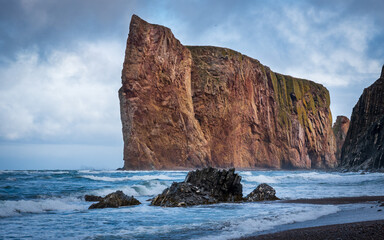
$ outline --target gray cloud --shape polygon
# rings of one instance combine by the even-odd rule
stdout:
[[[79,43],[77,47],[71,51],[54,50],[43,61],[34,50],[22,52],[17,55],[15,60],[0,68],[0,82],[3,87],[0,90],[0,135],[3,139],[13,141],[23,141],[59,143],[83,143],[112,144],[121,143],[121,132],[117,92],[120,86],[120,78],[124,49],[120,44],[110,41],[90,42]]]
[[[132,1],[116,0],[112,2],[103,0],[86,0],[78,1],[74,0],[58,1],[36,0],[18,0],[12,1],[2,0],[0,3],[0,40],[0,50],[5,57],[11,57],[19,50],[38,46],[41,55],[53,48],[65,48],[70,49],[73,43],[80,41],[91,41],[103,38],[125,38],[128,31],[128,27],[130,16],[134,13],[134,9],[140,6],[140,1]]]

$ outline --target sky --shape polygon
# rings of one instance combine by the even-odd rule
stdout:
[[[0,0],[0,169],[115,169],[123,166],[123,145],[117,89],[121,86],[121,72],[131,16],[136,14],[148,22],[168,26],[183,45],[210,45],[230,48],[256,59],[276,72],[312,80],[323,85],[330,91],[333,120],[339,115],[350,117],[352,110],[363,90],[379,78],[384,59],[384,0],[342,1],[326,0],[322,1],[278,0],[263,1],[193,0],[136,1],[132,0]]]

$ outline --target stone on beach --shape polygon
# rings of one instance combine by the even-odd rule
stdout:
[[[259,185],[258,186],[258,187],[245,197],[245,201],[250,202],[262,201],[269,200],[278,200],[280,199],[275,196],[276,192],[275,189],[268,185],[268,184],[263,183]]]
[[[90,209],[103,208],[117,208],[123,206],[137,205],[141,204],[139,201],[132,196],[129,196],[125,195],[122,191],[117,191],[110,194],[109,194],[103,198],[97,203],[92,204],[89,208]]]

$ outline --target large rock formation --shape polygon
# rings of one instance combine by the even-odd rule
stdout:
[[[169,169],[192,168],[208,166],[249,168],[258,167],[285,168],[322,168],[333,167],[336,163],[335,155],[336,145],[332,129],[332,117],[329,107],[330,101],[328,90],[321,85],[310,81],[275,73],[258,61],[226,48],[211,47],[183,46],[173,35],[170,29],[162,26],[150,24],[133,15],[131,23],[122,75],[122,86],[119,92],[124,142],[124,169]]]
[[[384,65],[383,67],[381,77],[373,84],[364,90],[359,100],[355,106],[352,113],[350,126],[342,150],[340,167],[351,170],[375,170],[384,168]]]
[[[239,202],[243,200],[242,191],[241,177],[236,173],[234,168],[227,170],[219,170],[212,167],[194,171],[190,171],[183,182],[178,183],[174,182],[170,187],[164,190],[162,194],[160,194],[152,200],[151,205],[167,207],[178,207],[217,203],[228,202]]]
[[[337,116],[336,122],[335,122],[333,126],[333,130],[336,140],[336,158],[339,159],[341,158],[341,150],[343,145],[345,141],[346,136],[349,128],[350,121],[347,117],[343,116]]]

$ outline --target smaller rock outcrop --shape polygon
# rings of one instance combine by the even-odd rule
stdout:
[[[123,206],[137,205],[141,204],[139,201],[132,196],[131,197],[126,195],[121,191],[117,191],[110,194],[109,194],[103,198],[97,203],[92,204],[89,208],[90,209],[103,208],[117,208]]]
[[[335,154],[337,159],[340,159],[341,155],[341,151],[346,138],[350,123],[350,121],[347,117],[343,116],[337,116],[336,122],[335,122],[333,126],[333,130],[336,140],[336,152]]]
[[[185,182],[178,183],[174,182],[170,187],[166,189],[160,194],[152,200],[151,205],[167,207],[179,207],[196,205],[211,204],[223,202],[238,202],[243,200],[242,193],[241,176],[235,173],[235,169],[234,168],[227,170],[219,170],[211,167],[189,172],[184,181]]]
[[[103,198],[104,197],[93,195],[85,195],[84,198],[85,201],[90,202],[98,202],[102,200]]]
[[[384,65],[382,71],[380,78],[376,80],[373,84],[364,90],[353,110],[351,117],[351,123],[342,149],[339,167],[344,170],[353,171],[361,170],[368,171],[384,171]]]
[[[270,200],[279,200],[278,196],[277,198],[275,189],[268,185],[269,184],[262,183],[254,190],[249,194],[246,196],[244,200],[248,202],[252,202]]]

